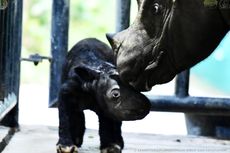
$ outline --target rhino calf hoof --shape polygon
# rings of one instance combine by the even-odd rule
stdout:
[[[110,146],[101,150],[101,153],[121,153],[121,149],[122,150],[120,146],[116,144],[114,144]]]
[[[70,146],[57,145],[56,150],[57,148],[57,153],[78,153],[78,149],[77,146],[74,145]]]

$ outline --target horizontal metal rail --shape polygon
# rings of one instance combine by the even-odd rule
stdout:
[[[201,97],[194,97],[190,96],[179,98],[181,97],[173,96],[147,96],[150,100],[152,107],[151,106],[151,111],[157,111],[176,112],[192,113],[208,115],[213,115],[230,116],[230,99],[228,98],[221,98]]]

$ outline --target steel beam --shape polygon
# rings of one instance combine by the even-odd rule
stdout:
[[[192,113],[210,115],[215,115],[230,116],[230,99],[226,98],[221,98],[201,97],[190,97],[190,96],[182,98],[175,96],[147,96],[150,100],[152,105],[151,110],[154,111],[179,112],[190,113]]]

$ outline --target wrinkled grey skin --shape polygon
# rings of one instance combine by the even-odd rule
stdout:
[[[138,13],[134,22],[129,28],[114,35],[107,34],[107,37],[115,53],[117,68],[121,79],[125,82],[131,85],[136,89],[140,91],[149,91],[153,85],[165,83],[173,79],[175,75],[184,70],[191,67],[207,57],[217,46],[229,29],[230,18],[229,1],[223,0],[218,1],[218,4],[214,6],[210,5],[204,5],[204,0],[138,0]]]
[[[126,120],[135,120],[144,118],[150,112],[150,102],[144,95],[137,91],[132,87],[124,84],[120,81],[117,70],[113,63],[113,57],[112,50],[104,43],[94,38],[88,38],[77,43],[69,52],[63,67],[62,78],[62,86],[60,90],[58,99],[59,121],[59,140],[57,144],[57,153],[77,153],[78,151],[77,147],[80,147],[83,141],[83,137],[85,129],[85,120],[83,110],[89,109],[97,113],[99,120],[99,131],[101,146],[100,144],[101,153],[120,153],[124,145],[123,139],[121,135],[121,121]]]

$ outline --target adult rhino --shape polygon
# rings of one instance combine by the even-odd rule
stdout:
[[[121,79],[140,91],[149,91],[153,85],[165,83],[173,79],[175,75],[184,70],[191,67],[211,54],[225,35],[230,29],[230,0],[137,0],[138,4],[138,13],[134,22],[129,28],[114,35],[106,35],[114,51],[116,58],[116,64]],[[229,117],[203,116],[202,115],[186,114],[186,120],[189,134],[213,136],[225,138],[230,138],[228,129],[230,129]]]
[[[129,28],[114,35],[106,35],[113,49],[116,56],[116,62],[118,71],[121,79],[140,91],[146,91],[150,90],[152,86],[168,82],[174,78],[176,74],[184,70],[193,66],[204,59],[211,54],[225,35],[230,29],[230,0],[137,0],[138,4],[138,13],[134,22]]]

